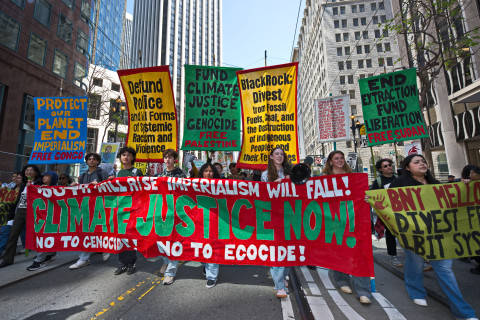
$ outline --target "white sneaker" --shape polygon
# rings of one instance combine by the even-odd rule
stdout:
[[[164,275],[166,271],[167,267],[167,264],[163,264],[162,267],[161,266],[159,273]]]
[[[109,258],[111,254],[109,253],[103,253],[102,257],[103,255],[103,261],[107,261]]]
[[[348,286],[344,286],[340,287],[340,290],[345,293],[350,294],[352,293],[352,289]]]
[[[173,284],[174,281],[174,277],[170,276],[165,276],[164,280],[163,281],[163,285],[169,285]]]
[[[427,301],[424,299],[413,299],[413,302],[418,305],[422,306],[427,307]]]
[[[365,304],[370,304],[372,303],[371,299],[367,298],[369,297],[364,296],[360,296],[359,299],[360,303]]]
[[[276,290],[276,296],[279,298],[286,298],[287,296],[287,294],[285,290],[283,289],[279,289],[281,290]]]
[[[77,262],[69,267],[70,270],[73,270],[81,268],[89,265],[90,263],[90,261],[88,260],[84,261],[78,260]]]
[[[392,256],[390,261],[393,266],[398,267],[402,267],[403,265],[400,261],[399,257],[397,256]]]

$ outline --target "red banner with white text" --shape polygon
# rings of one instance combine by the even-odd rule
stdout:
[[[279,183],[268,183],[238,180],[137,177],[128,177],[105,181],[97,185],[82,185],[73,187],[28,186],[27,248],[39,251],[84,251],[117,253],[123,250],[135,249],[146,257],[167,256],[173,260],[197,261],[224,264],[283,266],[316,265],[358,276],[373,276],[373,260],[371,238],[369,205],[363,201],[367,184],[367,175],[358,173],[313,178],[303,185],[295,185],[289,179]]]

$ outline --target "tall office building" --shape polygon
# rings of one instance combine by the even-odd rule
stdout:
[[[122,37],[121,61],[120,65],[120,69],[126,69],[130,68],[130,61],[132,36],[133,24],[133,18],[132,14],[126,13],[126,15],[124,21],[124,25]]]
[[[126,8],[127,0],[96,0],[91,13],[91,19],[94,26],[91,47],[92,45],[91,59],[92,63],[107,69],[114,71],[120,69],[122,50],[122,37],[126,12]]]
[[[298,55],[294,58],[299,60],[298,101],[299,112],[302,116],[303,120],[305,151],[307,155],[318,155],[326,157],[333,148],[333,143],[320,143],[318,139],[319,133],[315,118],[314,100],[330,96],[349,95],[351,107],[350,113],[356,116],[355,120],[363,121],[358,80],[367,77],[386,72],[390,72],[401,65],[396,63],[399,57],[396,38],[396,34],[390,34],[384,24],[393,17],[391,5],[389,0],[379,1],[345,1],[335,2],[324,0],[313,0],[306,2],[298,43]],[[357,140],[358,151],[360,156],[359,172],[367,169],[371,172],[373,167],[369,148],[360,148]],[[337,148],[347,153],[354,150],[353,141],[337,142]],[[388,152],[394,148],[387,145],[376,149],[376,158],[390,156]],[[359,134],[357,129],[356,134],[358,140]]]
[[[184,110],[184,64],[203,65],[221,65],[222,59],[222,0],[144,0],[135,1],[133,23],[133,33],[131,57],[131,68],[169,65],[179,118],[180,138],[183,134]]]

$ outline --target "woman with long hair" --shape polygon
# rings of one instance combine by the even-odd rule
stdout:
[[[436,275],[436,278],[448,301],[449,305],[454,317],[458,319],[476,319],[475,311],[464,299],[462,296],[452,269],[452,259],[443,259],[441,260],[430,260],[430,263]],[[402,169],[400,177],[391,183],[390,188],[394,188],[412,186],[418,186],[441,183],[432,176],[425,159],[422,155],[416,154],[407,156],[401,164]],[[424,259],[412,251],[405,249],[406,257],[404,275],[405,286],[408,294],[415,304],[427,307],[427,302],[425,298],[427,293],[423,285],[423,267]]]
[[[352,285],[360,302],[364,304],[370,304],[373,297],[370,288],[370,277],[351,277],[347,274],[338,271],[334,271],[334,277],[337,285],[342,292],[349,294],[353,292],[351,286]],[[323,175],[330,175],[351,173],[351,169],[346,162],[344,154],[342,151],[332,151],[328,156],[325,167],[323,171]]]
[[[219,264],[209,263],[204,263],[204,273],[206,277],[207,281],[206,286],[208,288],[213,288],[216,284],[219,272]],[[207,162],[200,168],[198,178],[220,179],[220,175],[217,169],[209,162]]]
[[[291,166],[287,159],[284,152],[282,148],[278,147],[271,151],[269,157],[267,170],[262,173],[261,180],[263,182],[280,182],[284,179],[288,179],[291,171]],[[271,275],[274,282],[274,287],[277,298],[283,298],[287,297],[287,289],[288,283],[286,279],[289,273],[290,267],[271,267],[270,270]]]
[[[18,238],[26,224],[27,200],[27,185],[42,185],[42,175],[40,169],[35,165],[28,164],[23,169],[21,173],[22,177],[22,184],[20,190],[20,194],[12,227],[4,254],[2,263],[0,263],[0,268],[2,268],[13,264],[17,245]]]

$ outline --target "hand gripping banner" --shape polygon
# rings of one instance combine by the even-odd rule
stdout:
[[[404,248],[414,252],[429,260],[451,259],[456,258],[476,256],[480,256],[480,181],[475,181],[466,185],[462,182],[445,184],[383,189],[367,191],[370,196],[369,202],[382,220]]]
[[[118,252],[134,248],[146,257],[167,256],[171,259],[226,264],[281,266],[315,265],[333,269],[357,276],[373,276],[373,263],[369,206],[363,199],[367,184],[366,174],[348,174],[314,178],[302,185],[295,185],[289,180],[279,183],[230,180],[139,177],[128,177],[105,181],[95,186],[83,185],[76,187],[52,187],[30,186],[28,192],[27,247],[38,251],[67,251]]]

